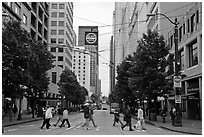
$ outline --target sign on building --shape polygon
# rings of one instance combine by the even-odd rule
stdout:
[[[85,45],[98,45],[98,32],[85,32]]]

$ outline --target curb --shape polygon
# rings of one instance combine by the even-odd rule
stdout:
[[[183,131],[171,129],[164,126],[155,125],[153,122],[145,121],[145,123],[155,126],[161,128],[172,131],[182,133],[196,135],[202,135],[202,134],[190,132]]]
[[[42,118],[38,118],[36,119],[28,120],[16,122],[16,123],[5,124],[4,126],[2,123],[2,127],[7,127],[11,126],[25,123],[32,122],[44,119]]]

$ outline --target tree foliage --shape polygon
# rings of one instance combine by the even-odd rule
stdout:
[[[28,32],[21,27],[21,23],[17,21],[10,21],[5,24],[3,29],[2,36],[2,79],[3,95],[11,97],[22,97],[26,91],[21,89],[24,85],[29,88],[26,92],[31,95],[36,93],[40,94],[39,92],[48,88],[49,82],[46,75],[47,70],[51,69],[52,65],[52,54],[48,51],[46,46],[42,44],[32,40]]]
[[[136,53],[134,53],[133,60],[133,66],[129,68],[130,75],[131,77],[129,83],[130,88],[133,90],[137,90],[140,92],[140,96],[142,96],[146,95],[150,97],[155,95],[156,94],[163,94],[166,84],[167,84],[165,79],[166,75],[165,69],[167,65],[166,57],[168,53],[168,49],[165,44],[165,42],[163,36],[158,34],[157,32],[148,30],[147,34],[143,34],[143,36],[138,42],[138,47]]]
[[[68,102],[71,102],[75,104],[82,104],[85,100],[85,96],[88,95],[88,92],[85,87],[81,87],[79,84],[75,75],[71,70],[67,69],[65,69],[60,76],[60,80],[58,84],[59,86],[60,94],[65,97],[65,102],[67,106],[65,107],[68,107]]]

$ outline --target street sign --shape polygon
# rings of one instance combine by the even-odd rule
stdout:
[[[174,76],[174,87],[178,87],[181,88],[181,76]]]
[[[175,95],[175,103],[181,103],[181,95]]]

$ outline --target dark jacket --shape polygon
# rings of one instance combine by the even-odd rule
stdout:
[[[84,109],[84,116],[85,120],[87,118],[89,118],[89,108],[86,106]]]
[[[131,114],[130,109],[126,109],[125,112],[124,117],[124,121],[131,122]]]

